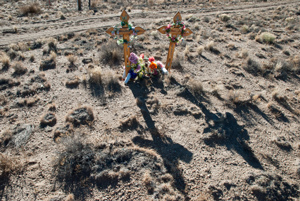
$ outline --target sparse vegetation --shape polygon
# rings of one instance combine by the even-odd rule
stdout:
[[[196,96],[201,95],[205,92],[203,90],[203,86],[201,82],[201,81],[193,79],[190,79],[187,84],[187,86],[190,90],[192,94]]]
[[[263,73],[263,70],[261,66],[257,61],[252,59],[253,58],[248,57],[246,61],[244,62],[243,67],[244,70],[253,75],[256,76]]]
[[[218,17],[222,20],[220,21],[227,22],[230,20],[230,16],[226,14],[222,14]]]
[[[106,64],[108,64],[112,66],[120,63],[123,55],[121,47],[119,47],[114,41],[110,41],[105,44],[106,45],[101,46],[100,61]]]
[[[27,68],[25,67],[24,67],[23,63],[19,62],[16,62],[12,64],[12,68],[14,69],[14,73],[13,74],[17,76],[23,75],[27,72]]]
[[[10,62],[10,58],[7,56],[8,55],[2,52],[0,55],[1,55],[1,59],[2,67],[3,70],[7,70],[9,68]]]
[[[21,14],[24,16],[26,16],[30,14],[40,14],[42,11],[40,7],[39,3],[31,3],[28,5],[22,6],[20,9]]]
[[[69,63],[70,61],[70,65],[73,65],[71,66],[75,65],[76,60],[77,62],[77,57],[73,55],[69,55],[68,58]]]
[[[116,1],[100,0],[82,1],[83,11],[77,11],[76,1],[51,0],[51,6],[48,0],[40,1],[41,16],[29,13],[25,16],[14,10],[38,1],[2,0],[0,4],[2,8],[0,15],[0,127],[0,199],[9,200],[162,200],[298,200],[300,196],[298,181],[300,177],[300,141],[298,137],[300,116],[300,73],[299,2],[285,0],[193,1],[165,0],[132,2],[127,0]],[[134,27],[141,27],[147,31],[128,44],[130,51],[138,55],[143,54],[147,68],[151,56],[166,65],[170,41],[166,34],[160,34],[155,30],[168,24],[172,25],[176,7],[180,10],[184,25],[193,32],[175,47],[172,65],[167,74],[152,75],[147,73],[140,79],[133,79],[125,85],[123,76],[124,58],[123,45],[117,45],[124,32],[120,28],[118,37],[108,35],[105,30],[116,25],[115,34],[125,18],[120,18],[120,13],[125,9],[129,15],[133,33]],[[27,71],[17,76],[13,65],[19,61]],[[273,33],[276,39],[264,39],[262,33]],[[91,2],[91,8],[86,7]]]
[[[255,39],[256,39],[256,41],[265,43],[270,44],[274,43],[276,38],[277,37],[273,34],[268,32],[264,32],[259,35],[257,35]]]

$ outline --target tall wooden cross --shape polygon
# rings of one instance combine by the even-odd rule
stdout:
[[[145,31],[143,28],[139,27],[130,27],[128,23],[129,19],[129,16],[125,10],[124,10],[121,15],[120,17],[121,23],[122,28],[121,28],[117,30],[113,27],[109,28],[106,32],[112,36],[117,35],[121,35],[123,36],[124,56],[126,73],[125,75],[126,77],[128,73],[131,68],[130,65],[129,57],[130,55],[130,49],[128,45],[128,44],[130,41],[130,35],[134,34],[139,35],[143,34]]]
[[[187,36],[193,33],[189,28],[185,28],[185,29],[186,30],[182,31],[183,26],[182,28],[183,23],[182,22],[182,18],[180,12],[178,12],[174,17],[173,19],[174,23],[171,27],[165,26],[160,27],[158,30],[160,33],[164,34],[168,33],[170,36],[171,37],[168,54],[166,64],[166,68],[169,72],[170,71],[172,63],[174,53],[175,49],[176,41],[173,41],[180,35],[183,37]],[[173,38],[174,40],[171,39]],[[168,29],[168,32],[167,31]]]

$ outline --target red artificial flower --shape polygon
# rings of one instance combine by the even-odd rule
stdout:
[[[155,61],[154,57],[149,57],[149,62],[154,62]]]
[[[144,59],[144,54],[142,54],[141,53],[140,58]]]

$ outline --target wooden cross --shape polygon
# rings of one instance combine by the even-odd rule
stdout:
[[[124,43],[123,42],[124,48],[124,56],[126,73],[125,75],[126,77],[128,73],[131,68],[130,65],[129,57],[130,55],[130,49],[128,45],[128,44],[130,40],[130,35],[134,34],[139,35],[143,34],[145,31],[143,28],[139,27],[131,28],[128,26],[129,16],[125,10],[124,10],[121,15],[120,17],[122,28],[121,28],[115,33],[116,32],[114,27],[109,28],[106,32],[112,36],[117,35],[122,35]]]
[[[176,24],[170,27],[169,35],[173,38],[177,38],[179,34],[180,35],[182,34],[182,37],[187,36],[193,33],[189,28],[187,28],[185,29],[183,35],[180,28],[179,22],[180,23],[182,22],[182,18],[180,12],[179,12],[174,16],[173,21]],[[172,63],[174,53],[175,49],[176,42],[172,41],[170,41],[169,49],[166,64],[166,68],[169,72],[170,71]],[[163,34],[166,34],[167,32],[166,30],[168,29],[167,26],[163,26],[159,28],[158,31]]]

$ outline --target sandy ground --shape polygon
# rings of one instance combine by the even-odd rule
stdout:
[[[299,200],[300,156],[300,89],[300,33],[300,1],[183,1],[92,1],[92,10],[88,9],[87,1],[83,2],[83,11],[78,12],[75,1],[53,1],[49,7],[44,0],[34,7],[42,9],[37,13],[24,15],[25,6],[31,5],[32,1],[1,1],[0,18],[0,105],[0,200],[208,200]],[[130,22],[145,29],[145,34],[139,36],[131,48],[132,53],[154,56],[157,60],[166,61],[169,44],[168,38],[155,30],[171,22],[173,16],[180,10],[184,23],[194,32],[177,46],[170,75],[147,78],[124,85],[122,80],[123,50],[105,31],[110,27],[119,23],[119,16],[125,8],[130,16]]]

